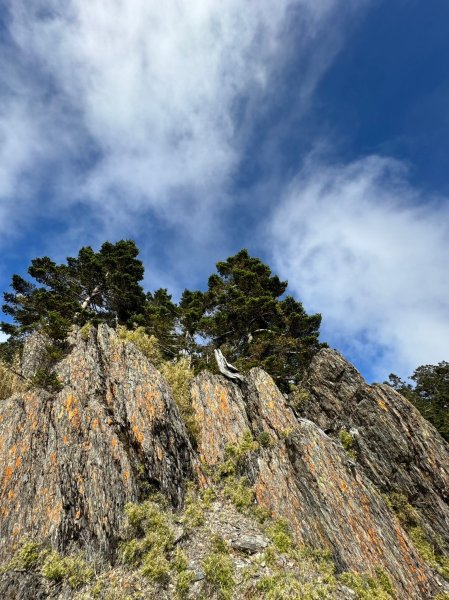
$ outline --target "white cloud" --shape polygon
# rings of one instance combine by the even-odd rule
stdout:
[[[274,213],[271,230],[275,263],[282,275],[289,278],[291,288],[305,303],[308,308],[323,313],[326,334],[339,349],[343,349],[381,381],[393,370],[404,376],[410,374],[417,366],[449,359],[449,281],[447,277],[447,257],[449,253],[449,204],[427,196],[407,183],[407,171],[401,163],[390,159],[372,156],[348,165],[330,166],[313,158],[291,184]]]
[[[337,0],[290,0],[250,2],[205,0],[154,2],[143,0],[57,0],[29,2],[16,0],[9,2],[9,31],[23,62],[20,74],[2,69],[8,88],[15,88],[8,98],[4,121],[4,152],[8,153],[0,199],[4,207],[14,197],[16,215],[18,211],[17,198],[25,195],[19,186],[24,173],[36,178],[44,171],[43,158],[48,157],[47,168],[66,155],[66,163],[83,160],[87,147],[98,152],[98,160],[81,179],[76,171],[63,180],[58,202],[60,212],[72,201],[82,201],[99,212],[107,229],[119,232],[123,220],[137,223],[149,207],[169,222],[204,233],[211,229],[211,222],[228,200],[228,183],[244,149],[243,132],[248,129],[248,123],[237,126],[235,115],[242,98],[256,108],[273,90],[277,65],[281,64],[290,39],[298,53],[316,50],[297,86],[297,95],[305,100],[337,50],[336,23],[347,16],[349,8],[361,2]],[[11,115],[19,114],[20,128],[6,129]],[[294,13],[298,27],[288,31]],[[41,160],[36,162],[36,140]],[[74,166],[65,164],[67,172]]]

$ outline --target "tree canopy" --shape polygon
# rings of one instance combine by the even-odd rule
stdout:
[[[61,265],[46,257],[33,259],[28,270],[31,280],[13,274],[10,292],[5,293],[3,310],[13,321],[1,323],[2,330],[11,336],[9,346],[35,330],[41,331],[54,340],[65,340],[70,326],[104,322],[112,326],[120,325],[132,329],[140,327],[149,335],[157,338],[162,356],[171,359],[182,354],[190,356],[196,368],[202,368],[215,348],[220,350],[244,372],[255,365],[266,369],[284,391],[300,380],[312,357],[322,345],[319,341],[320,314],[308,315],[300,302],[285,294],[288,281],[283,281],[264,263],[243,250],[216,265],[217,271],[209,277],[207,291],[185,290],[178,306],[165,288],[145,293],[141,285],[144,274],[143,264],[138,258],[139,250],[133,241],[122,240],[116,243],[105,242],[97,253],[90,247],[82,247],[76,257],[69,257]]]
[[[13,275],[11,284],[12,292],[4,293],[3,312],[13,318],[13,323],[2,322],[1,327],[4,332],[16,338],[35,330],[41,330],[54,339],[61,339],[66,336],[68,327],[75,323],[77,324],[105,322],[111,324],[128,324],[134,315],[142,313],[145,302],[145,295],[140,283],[144,274],[143,263],[137,258],[139,251],[133,241],[123,240],[113,244],[107,241],[96,254],[90,246],[81,248],[77,257],[68,257],[65,264],[57,264],[48,257],[32,259],[28,273],[35,281],[29,281],[18,275]]]
[[[231,361],[243,371],[257,365],[263,368],[273,376],[282,389],[288,389],[290,385],[299,382],[312,357],[322,345],[319,341],[320,314],[308,315],[301,304],[291,296],[282,297],[287,290],[288,281],[281,281],[260,259],[251,257],[245,249],[223,262],[216,263],[217,272],[209,276],[207,292],[185,291],[180,301],[181,320],[188,335],[192,337],[199,336],[203,341],[203,354],[209,347],[220,348]]]
[[[390,374],[389,378],[389,382],[392,387],[404,395],[414,404],[427,420],[431,422],[445,439],[449,442],[449,362],[444,361],[434,365],[427,365],[419,366],[410,377],[414,384],[407,383],[394,374]]]

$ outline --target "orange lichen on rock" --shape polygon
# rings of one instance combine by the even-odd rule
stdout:
[[[3,481],[3,490],[5,490],[12,476],[13,472],[13,468],[9,466],[7,466],[4,472]]]

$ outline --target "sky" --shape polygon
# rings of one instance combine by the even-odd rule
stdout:
[[[201,0],[154,2],[141,0],[0,0],[0,290],[7,290],[13,273],[25,274],[31,258],[47,255],[59,262],[89,244],[97,250],[105,240],[135,239],[146,267],[145,289],[168,288],[177,299],[184,288],[204,289],[215,264],[245,247],[289,282],[289,290],[309,311],[323,314],[321,338],[349,358],[369,381],[384,381],[392,371],[406,378],[417,366],[449,359],[449,290],[447,262],[449,252],[449,3],[445,0]]]

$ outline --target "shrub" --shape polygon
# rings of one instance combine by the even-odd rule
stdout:
[[[94,570],[86,564],[86,562],[79,556],[67,556],[63,557],[56,552],[51,552],[46,557],[41,571],[44,578],[56,582],[67,581],[72,589],[76,589],[89,582],[94,577]]]
[[[168,580],[170,571],[170,565],[163,552],[164,548],[153,543],[153,546],[150,550],[146,552],[143,558],[143,563],[141,572],[144,576],[153,581],[157,581],[163,583]]]
[[[50,392],[57,392],[61,390],[63,386],[57,375],[54,371],[50,371],[46,369],[40,369],[37,369],[32,378],[30,379],[29,386],[32,389],[39,388],[44,389]]]
[[[250,454],[258,450],[260,446],[258,442],[253,437],[249,430],[243,434],[241,442],[237,444],[231,444],[226,447],[225,452],[225,461],[218,467],[218,475],[222,476],[235,475],[243,459],[245,458]]]
[[[24,543],[16,552],[7,566],[7,570],[17,570],[24,571],[35,565],[41,556],[42,548],[40,544],[29,541]]]
[[[178,575],[176,579],[175,588],[176,595],[179,600],[184,600],[188,595],[189,590],[191,585],[195,580],[195,576],[193,572],[186,570],[182,570]]]
[[[81,327],[80,332],[79,332],[82,339],[82,340],[87,341],[89,337],[90,332],[92,328],[92,326],[91,322],[88,321]]]
[[[390,507],[395,513],[404,527],[408,529],[417,525],[420,520],[419,514],[415,508],[409,503],[406,495],[394,492],[388,496],[387,501]]]
[[[260,578],[256,585],[256,590],[261,593],[264,600],[313,600],[321,598],[329,598],[328,590],[328,586],[318,581],[303,581],[291,573],[282,572]]]
[[[358,600],[393,600],[396,596],[390,578],[387,572],[379,568],[377,568],[375,577],[367,574],[343,573],[339,578],[342,583],[356,592]]]
[[[172,547],[174,534],[168,514],[159,506],[155,497],[140,504],[126,504],[125,511],[132,538],[122,543],[120,548],[122,561],[134,566],[144,565],[144,574],[152,579],[162,577],[165,567],[165,553]]]
[[[257,441],[260,446],[264,448],[272,447],[275,443],[274,439],[273,438],[268,432],[264,431],[260,433],[259,433],[257,437]]]
[[[188,529],[194,529],[204,524],[205,520],[205,514],[206,506],[201,496],[193,485],[189,484],[185,501],[184,513],[181,521],[186,525]]]
[[[278,551],[282,553],[288,553],[293,549],[294,543],[288,522],[284,519],[275,519],[267,528],[266,533]]]
[[[311,400],[311,396],[307,389],[301,387],[297,387],[297,388],[293,390],[289,397],[289,402],[292,408],[300,412]]]
[[[339,433],[339,437],[340,441],[348,455],[352,460],[356,460],[356,452],[354,446],[354,436],[349,432],[343,429]]]
[[[449,557],[445,556],[437,547],[432,544],[422,527],[417,526],[410,529],[408,532],[413,542],[421,557],[434,569],[443,577],[447,580],[449,580]]]
[[[449,580],[449,557],[442,552],[438,540],[432,540],[422,527],[419,513],[408,501],[407,497],[403,494],[394,492],[387,499],[388,503],[398,517],[401,523],[408,533],[415,547],[422,558],[445,579]]]
[[[224,495],[231,501],[238,510],[245,511],[254,506],[255,496],[254,490],[249,486],[248,479],[244,477],[229,476],[226,480],[223,490]]]
[[[192,444],[196,447],[199,433],[191,401],[190,390],[191,382],[194,376],[194,372],[191,368],[189,358],[183,357],[174,362],[164,361],[160,366],[160,370],[166,379],[171,389],[173,396],[185,425]]]
[[[230,600],[235,586],[234,573],[234,567],[233,562],[229,554],[229,550],[223,539],[218,536],[214,536],[211,543],[212,549],[209,555],[204,559],[202,564],[205,575],[205,580],[214,592],[217,593],[222,600]]]
[[[159,343],[156,337],[152,335],[151,336],[146,333],[144,327],[138,327],[132,331],[123,326],[118,326],[117,331],[118,337],[135,345],[155,366],[159,366],[162,362],[162,358],[159,347]]]

